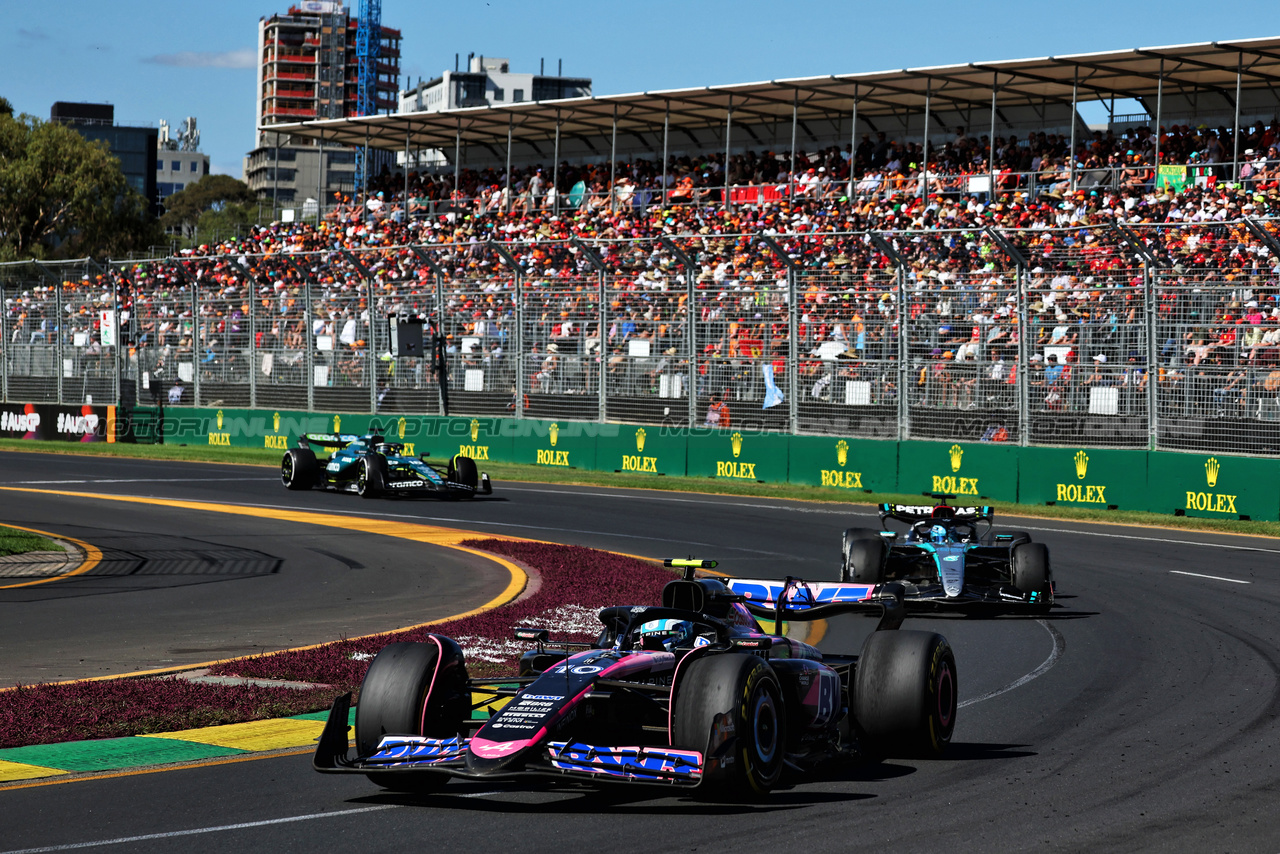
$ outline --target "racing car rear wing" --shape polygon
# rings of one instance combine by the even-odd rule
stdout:
[[[775,632],[780,629],[782,621],[813,621],[851,613],[880,614],[880,622],[876,630],[897,629],[905,618],[904,591],[900,584],[871,585],[841,582],[808,582],[789,576],[783,581],[752,579],[726,578],[727,586],[754,616],[775,619]]]
[[[934,518],[937,507],[932,505],[883,504],[877,505],[882,520],[890,518],[909,523]],[[994,507],[985,506],[945,506],[950,512],[948,518],[959,521],[993,521]]]
[[[353,434],[333,434],[307,433],[300,437],[300,444],[312,444],[324,447],[341,448],[361,439],[363,437]]]

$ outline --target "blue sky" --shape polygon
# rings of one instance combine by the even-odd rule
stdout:
[[[403,31],[402,75],[427,78],[453,66],[455,53],[508,57],[515,71],[536,71],[541,57],[552,72],[563,58],[565,74],[592,76],[595,93],[604,94],[805,76],[1278,35],[1280,30],[1273,3],[1245,2],[1080,5],[994,2],[857,2],[757,3],[723,0],[642,3],[473,0],[457,4],[383,0],[383,23]],[[241,159],[253,144],[256,26],[260,17],[287,10],[288,0],[220,0],[212,3],[58,0],[53,2],[9,3],[0,35],[0,92],[20,111],[47,118],[54,100],[114,102],[117,121],[178,124],[185,116],[196,115],[214,170],[241,177]]]

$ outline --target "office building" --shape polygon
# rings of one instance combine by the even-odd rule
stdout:
[[[158,213],[156,168],[158,131],[155,127],[116,125],[114,115],[114,106],[110,104],[54,102],[49,120],[67,125],[91,141],[105,141],[112,155],[118,159],[127,182],[150,202],[152,214]]]

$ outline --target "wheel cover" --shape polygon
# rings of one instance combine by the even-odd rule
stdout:
[[[368,486],[368,463],[362,460],[357,478],[357,490],[360,494],[364,494],[367,490]]]
[[[293,459],[291,455],[286,454],[282,462],[282,481],[287,485],[292,482],[294,473]]]
[[[752,724],[751,728],[753,744],[761,762],[767,766],[772,763],[779,749],[777,709],[771,692],[760,689],[755,698],[752,709]]]
[[[936,679],[935,692],[937,700],[937,710],[939,722],[943,731],[948,731],[952,724],[952,720],[956,704],[955,681],[949,662],[944,661]]]

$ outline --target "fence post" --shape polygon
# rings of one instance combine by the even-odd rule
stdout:
[[[315,411],[314,361],[315,347],[315,338],[310,276],[304,275],[302,281],[304,296],[304,338],[306,350],[305,367],[305,376],[307,404],[307,409],[310,413]]]
[[[608,268],[593,247],[574,236],[569,241],[597,272],[598,302],[598,311],[597,315],[601,357],[598,370],[597,411],[597,420],[603,423],[606,419],[606,405],[607,401],[604,384],[606,377],[607,360],[604,356],[605,337],[604,333],[607,311],[605,302],[607,297],[606,282]]]
[[[1019,445],[1024,447],[1030,445],[1030,393],[1029,370],[1030,361],[1028,304],[1029,300],[1029,281],[1030,271],[1020,258],[1016,258],[1015,263],[1017,287],[1018,325],[1018,392]]]
[[[787,384],[789,405],[788,409],[789,431],[792,435],[797,435],[799,431],[798,405],[800,384],[798,362],[800,353],[799,336],[799,323],[798,296],[799,291],[798,272],[794,267],[789,267],[787,274],[789,308],[788,321],[789,342],[787,364]]]
[[[259,285],[256,276],[249,275],[249,305],[248,322],[249,326],[248,345],[248,376],[250,408],[257,409],[257,377],[259,370],[259,357],[257,345],[257,312],[256,308],[259,297]]]
[[[598,275],[599,298],[598,307],[598,324],[597,328],[598,340],[597,358],[598,414],[600,423],[606,421],[607,407],[607,398],[605,386],[608,366],[606,328],[608,307],[607,302],[607,278],[603,268]]]
[[[689,429],[696,425],[697,403],[697,353],[695,283],[696,272],[690,257],[679,248],[670,237],[664,236],[659,238],[659,243],[671,253],[681,265],[685,273],[686,301],[685,334],[685,347],[688,364],[687,416]]]
[[[1147,373],[1147,386],[1146,395],[1148,411],[1148,450],[1156,450],[1158,443],[1157,384],[1159,375],[1156,360],[1157,353],[1156,334],[1157,313],[1154,289],[1154,276],[1149,262],[1143,258],[1143,278],[1145,326]]]
[[[55,320],[54,333],[57,337],[55,356],[56,361],[57,391],[57,401],[59,405],[64,405],[64,378],[65,374],[64,351],[64,335],[67,316],[64,310],[62,301],[63,295],[62,281],[55,283]],[[0,294],[0,306],[3,306],[3,298]]]
[[[910,433],[910,409],[908,396],[912,374],[909,362],[908,329],[910,314],[906,291],[906,269],[905,264],[899,257],[895,263],[898,332],[897,350],[898,366],[898,441],[908,440]]]
[[[524,419],[525,379],[525,355],[523,343],[524,299],[521,268],[518,263],[502,244],[490,239],[487,244],[507,265],[512,271],[514,276],[515,324],[514,347],[515,382],[514,417],[518,419]]]
[[[7,328],[7,311],[4,307],[5,291],[4,282],[0,280],[0,399],[5,403],[9,402],[8,386],[11,344],[9,340]]]
[[[435,318],[434,331],[435,336],[444,336],[444,313],[445,305],[443,292],[445,272],[426,252],[423,247],[410,245],[409,250],[433,273],[434,285],[434,313]],[[434,336],[428,345],[425,341],[422,359],[429,360],[431,365],[435,365],[436,342]],[[437,406],[439,415],[445,415],[446,409],[442,384],[437,376],[438,394]],[[442,370],[447,370],[447,365],[441,365]],[[430,356],[426,353],[429,346]]]
[[[799,323],[798,300],[798,278],[799,266],[782,248],[772,236],[763,235],[758,238],[758,242],[766,246],[787,270],[788,306],[788,335],[789,339],[787,393],[790,400],[788,409],[789,433],[798,434],[798,399],[799,379],[798,370],[799,348],[798,335]]]
[[[190,278],[191,288],[192,312],[191,337],[192,345],[191,349],[192,367],[192,405],[201,406],[200,388],[201,384],[200,357],[200,328],[201,306],[199,290],[200,278]]]

